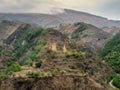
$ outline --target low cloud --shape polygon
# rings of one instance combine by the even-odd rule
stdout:
[[[98,15],[103,16],[114,19],[120,19],[119,16],[120,18],[120,13],[119,11],[120,7],[119,3],[120,5],[120,0],[0,0],[0,12],[4,12],[9,13],[7,12],[18,13],[45,13],[62,12],[64,11],[62,9],[64,8],[77,10],[87,12]]]

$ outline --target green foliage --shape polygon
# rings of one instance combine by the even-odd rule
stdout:
[[[110,74],[112,75],[107,75],[107,83],[108,83],[112,80],[114,80],[112,79],[116,77],[116,74]]]
[[[0,73],[0,80],[3,79],[7,74],[8,76],[9,71],[6,69],[4,70]]]
[[[84,54],[81,52],[75,51],[71,51],[73,52],[69,52],[65,54],[66,58],[70,58],[68,57],[72,56],[79,59],[83,58]]]
[[[0,74],[0,80],[4,78],[2,77],[6,76],[4,74]]]
[[[13,56],[11,51],[10,50],[6,50],[2,48],[4,47],[0,46],[0,55],[9,56],[7,57],[12,57]]]
[[[37,44],[39,45],[34,46],[33,52],[31,53],[30,57],[32,60],[37,59],[36,55],[40,52],[45,45],[47,43],[45,41],[41,41]]]
[[[39,78],[40,77],[40,73],[36,72],[30,72],[32,73],[28,73],[27,76],[31,78]]]
[[[8,75],[9,71],[9,70],[6,69],[2,72],[6,75]]]
[[[9,62],[8,65],[8,70],[11,71],[17,72],[21,70],[21,66],[17,63],[13,62]]]
[[[33,61],[28,57],[23,64],[25,65],[32,66],[33,65]]]
[[[34,46],[33,50],[29,56],[28,57],[25,63],[25,64],[29,65],[30,64],[34,61],[40,62],[43,57],[43,55],[39,56],[38,55],[38,54],[43,48],[46,44],[46,42],[44,41],[39,41],[38,40],[37,45]]]
[[[72,39],[76,39],[79,38],[82,32],[83,31],[87,28],[86,27],[85,25],[81,25],[77,30],[73,32],[72,37]]]
[[[15,57],[18,58],[22,56],[27,50],[29,47],[30,49],[30,47],[35,45],[39,39],[37,39],[41,36],[45,35],[46,32],[47,31],[41,28],[39,29],[38,29],[30,31],[25,32],[22,36],[17,39],[13,45],[14,47]],[[35,50],[37,50],[35,52],[39,52],[37,51],[40,47],[42,46],[37,46]]]
[[[52,77],[55,77],[57,75],[58,71],[54,71],[51,73]]]
[[[113,85],[120,89],[120,76],[116,76],[113,80]]]
[[[40,61],[35,64],[36,68],[37,68],[41,67],[42,63],[42,61]]]
[[[120,73],[120,33],[118,33],[118,34],[113,37],[113,38],[108,41],[104,48],[104,49],[99,52],[99,56],[104,59],[107,63],[109,65],[118,73]]]
[[[114,52],[112,51],[120,52],[120,33],[118,33],[118,34],[113,37],[113,38],[108,41],[104,48],[100,53],[100,56],[103,57],[104,57],[109,53]]]
[[[76,69],[75,65],[69,65],[68,67],[71,69]]]
[[[56,58],[56,53],[55,52],[51,52],[50,55],[51,58],[54,59]]]
[[[50,58],[53,59],[57,58],[57,53],[51,50],[47,50],[47,54],[48,53]]]

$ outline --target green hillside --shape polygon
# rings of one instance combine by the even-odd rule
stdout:
[[[108,41],[103,50],[101,50],[100,54],[99,52],[100,57],[102,57],[104,61],[105,59],[105,62],[113,68],[116,72],[117,73],[119,74],[117,75],[115,75],[113,80],[113,84],[117,87],[120,88],[120,74],[119,76],[120,72],[120,33],[119,33],[116,35]]]
[[[99,53],[102,58],[111,66],[112,66],[113,69],[118,73],[120,73],[120,33],[118,33],[118,34],[108,41],[103,50],[102,49],[100,53]]]

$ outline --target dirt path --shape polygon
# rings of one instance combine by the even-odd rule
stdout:
[[[119,89],[112,84],[113,81],[112,79],[109,83],[110,86],[115,89]]]

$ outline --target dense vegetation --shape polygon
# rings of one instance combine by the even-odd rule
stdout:
[[[26,53],[27,49],[31,47],[35,44],[36,44],[37,40],[37,36],[38,37],[45,34],[45,31],[44,30],[40,28],[41,29],[31,30],[33,31],[28,31],[21,36],[18,40],[16,40],[13,46],[14,46],[14,50],[16,58],[20,58],[24,53],[25,51]]]
[[[120,88],[120,76],[116,76],[113,80],[113,85],[117,87],[118,88]]]
[[[14,35],[10,36],[10,37],[7,41],[10,45],[10,41],[11,43],[12,41],[12,47],[8,46],[0,46],[0,56],[1,54],[3,58],[3,56],[7,59],[11,61],[7,61],[6,59],[6,62],[4,62],[6,66],[5,67],[5,68],[0,70],[1,71],[0,74],[0,79],[1,79],[5,76],[9,74],[11,72],[17,72],[21,70],[21,66],[19,64],[23,63],[22,64],[23,65],[25,61],[26,64],[30,64],[32,61],[36,61],[35,62],[36,67],[40,67],[42,63],[41,58],[43,57],[41,56],[37,56],[38,53],[46,43],[45,41],[38,39],[42,36],[45,35],[46,31],[44,29],[40,28],[39,29],[35,29],[30,31],[30,30],[25,31],[19,38],[14,38]],[[23,61],[19,62],[19,60],[21,57],[22,56],[27,52],[29,52],[27,51],[31,50],[29,55],[24,62]],[[14,41],[13,43],[12,40]]]
[[[28,56],[26,61],[25,64],[30,65],[32,65],[33,60],[35,63],[36,61],[36,67],[40,67],[42,62],[41,60],[43,57],[42,53],[41,55],[38,55],[38,54],[43,48],[46,44],[46,41],[38,41],[36,45],[34,46],[32,51],[30,55]]]
[[[13,62],[8,62],[7,64],[8,68],[7,69],[8,71],[12,71],[17,72],[21,70],[21,66],[17,63]]]
[[[113,38],[109,40],[102,51],[101,50],[99,54],[100,56],[100,57],[104,59],[108,65],[110,65],[116,72],[116,73],[120,74],[120,33],[118,33],[118,34],[113,37]],[[113,84],[117,87],[120,88],[120,76],[115,76],[113,80]]]
[[[101,57],[111,66],[112,66],[113,69],[118,73],[120,73],[120,33],[118,33],[118,34],[108,41],[103,50],[99,53],[100,57]]]
[[[1,56],[5,59],[3,60],[0,59],[0,63],[4,64],[2,65],[4,66],[0,66],[0,79],[1,79],[7,75],[11,73],[9,72],[17,72],[21,70],[21,66],[17,63],[15,62],[16,60],[14,56],[11,51],[11,49],[10,49],[6,46],[0,46],[0,58]],[[12,62],[11,63],[11,61],[12,61]]]

